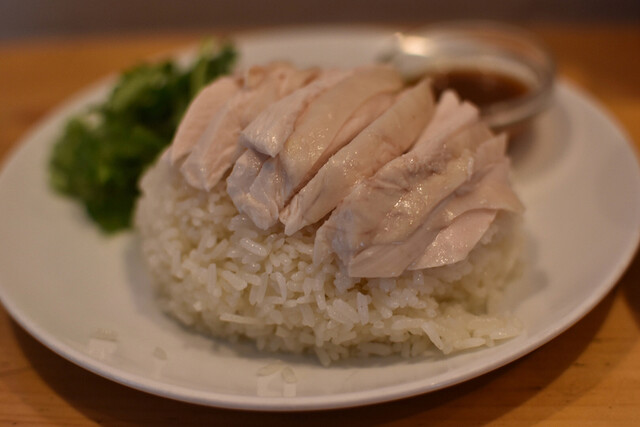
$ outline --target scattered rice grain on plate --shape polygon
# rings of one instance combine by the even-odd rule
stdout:
[[[118,338],[117,334],[114,330],[105,328],[98,328],[91,334],[92,338],[98,339],[106,341],[111,341],[115,342]]]
[[[292,384],[297,383],[298,379],[291,367],[287,366],[286,366],[282,369],[281,373],[282,377],[285,382],[285,383]]]
[[[258,376],[268,376],[273,374],[277,372],[281,369],[282,369],[284,365],[279,362],[274,363],[268,364],[260,368],[257,373]]]
[[[158,359],[161,360],[167,360],[167,354],[164,349],[163,349],[159,347],[155,347],[153,351],[153,356]]]

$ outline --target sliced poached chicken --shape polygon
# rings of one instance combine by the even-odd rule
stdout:
[[[424,81],[398,94],[403,85],[399,74],[390,67],[377,65],[345,70],[299,70],[288,64],[275,63],[262,67],[252,67],[245,74],[221,78],[204,89],[189,107],[170,148],[162,157],[180,169],[187,183],[208,192],[233,164],[233,169],[227,180],[227,192],[238,209],[263,230],[281,221],[288,236],[329,216],[316,233],[313,262],[321,262],[334,253],[351,277],[395,277],[408,270],[431,268],[461,261],[480,242],[500,211],[522,212],[523,207],[509,184],[509,161],[505,154],[506,137],[495,137],[480,120],[477,109],[450,92],[445,92],[435,108],[428,81]]]
[[[396,277],[406,270],[426,268],[426,265],[444,265],[436,261],[455,262],[461,260],[450,254],[439,253],[440,259],[432,259],[432,254],[428,249],[440,233],[446,233],[447,228],[453,224],[455,220],[467,213],[479,214],[477,212],[504,210],[515,212],[522,212],[522,205],[509,186],[507,176],[509,168],[508,161],[504,160],[487,168],[484,173],[479,171],[474,177],[437,204],[424,221],[415,231],[395,242],[382,242],[373,244],[350,259],[348,265],[349,274],[358,277]],[[467,247],[471,242],[482,237],[491,223],[477,224],[485,227],[482,232],[476,230],[468,234],[456,234],[455,241],[449,242],[452,247]],[[499,143],[496,139],[487,143]]]
[[[235,192],[231,197],[238,210],[248,215],[257,226],[263,229],[269,228],[277,222],[280,211],[295,192],[304,185],[335,152],[355,137],[360,131],[384,112],[393,103],[394,95],[402,86],[401,78],[395,69],[384,66],[368,66],[357,69],[351,74],[318,95],[300,114],[295,123],[295,128],[276,156],[265,161],[254,181],[242,191]],[[229,186],[238,189],[242,187],[235,180],[247,181],[238,174],[232,171],[227,182]]]
[[[400,209],[400,200],[411,187],[412,181],[417,181],[422,177],[432,175],[434,167],[443,167],[440,163],[434,165],[434,158],[445,146],[445,141],[463,127],[477,120],[478,114],[477,110],[468,104],[460,104],[458,97],[447,91],[438,104],[432,120],[424,130],[415,144],[409,152],[388,162],[371,177],[358,183],[320,228],[317,232],[314,248],[314,260],[319,263],[334,251],[345,264],[359,249],[368,246],[373,238],[381,233],[392,233],[393,226],[385,231],[379,227],[386,215],[396,207]],[[412,208],[407,203],[404,208]],[[436,189],[439,183],[433,182]],[[434,200],[431,194],[429,201]],[[398,234],[404,232],[397,229]]]
[[[241,79],[234,76],[226,76],[218,79],[201,90],[189,106],[176,131],[170,150],[170,160],[172,164],[177,163],[190,153],[193,147],[204,132],[212,119],[222,108],[226,102],[240,90],[241,86]]]
[[[274,157],[281,151],[286,141],[292,134],[298,119],[307,106],[324,91],[333,86],[354,72],[354,70],[328,70],[323,72],[315,81],[283,98],[265,109],[240,133],[240,143],[261,153]]]
[[[522,206],[508,184],[508,161],[504,155],[506,140],[504,136],[492,137],[489,131],[477,121],[477,111],[467,104],[458,104],[454,98],[442,98],[432,122],[410,152],[388,163],[372,177],[358,184],[317,232],[314,253],[315,262],[325,259],[333,251],[347,268],[349,275],[356,277],[396,277],[409,268],[440,265],[444,262],[455,262],[468,253],[461,249],[474,246],[485,232],[477,230],[473,233],[456,233],[456,240],[448,239],[449,247],[457,250],[456,254],[445,254],[429,247],[442,242],[453,230],[463,231],[471,223],[488,228],[497,209],[521,212]],[[474,216],[462,217],[467,211],[487,211]],[[457,225],[453,225],[456,218],[462,218]],[[442,231],[442,238],[436,240]]]
[[[211,119],[194,144],[189,155],[181,166],[181,171],[187,182],[196,188],[208,191],[217,183],[231,165],[236,161],[243,149],[238,142],[238,138],[242,129],[248,125],[255,117],[269,105],[308,83],[319,74],[317,70],[299,70],[288,64],[280,63],[275,63],[265,67],[252,67],[244,77],[244,86],[229,99],[224,104]]]
[[[415,141],[433,114],[434,104],[429,81],[423,81],[414,87],[406,90],[401,94],[393,105],[335,154],[320,168],[315,176],[294,196],[286,207],[280,214],[280,220],[285,226],[285,234],[290,235],[307,225],[317,222],[334,209],[349,193],[358,182],[373,175],[381,166],[405,152]]]

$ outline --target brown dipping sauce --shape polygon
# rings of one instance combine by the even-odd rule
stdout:
[[[531,90],[530,86],[514,77],[496,71],[469,69],[452,69],[452,70],[441,72],[430,72],[426,74],[433,79],[433,86],[437,99],[447,89],[452,89],[456,91],[462,99],[468,100],[481,108],[499,102],[513,100],[524,96]]]

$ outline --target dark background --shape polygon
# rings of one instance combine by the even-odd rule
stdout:
[[[231,29],[243,27],[331,23],[386,23],[421,24],[450,19],[493,19],[523,23],[551,23],[564,22],[572,24],[599,22],[640,25],[640,0],[390,0],[133,0],[0,0],[0,39],[31,38],[45,36],[67,36],[97,34],[176,31],[181,30],[202,30],[214,28]]]

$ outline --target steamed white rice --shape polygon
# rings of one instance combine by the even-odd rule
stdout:
[[[265,232],[256,228],[246,216],[239,214],[226,193],[224,180],[208,193],[194,189],[184,182],[182,177],[162,159],[144,175],[141,185],[143,194],[139,201],[135,221],[141,238],[144,257],[155,282],[162,307],[186,326],[232,341],[242,338],[253,340],[259,349],[274,352],[314,352],[324,365],[345,357],[400,354],[408,358],[437,350],[445,354],[470,348],[493,345],[495,341],[513,337],[522,330],[518,320],[494,309],[504,287],[516,275],[521,240],[520,221],[509,214],[502,214],[467,259],[453,265],[406,273],[396,279],[352,279],[347,276],[335,260],[321,265],[314,265],[311,258],[316,226],[310,226],[287,238],[279,225]]]

